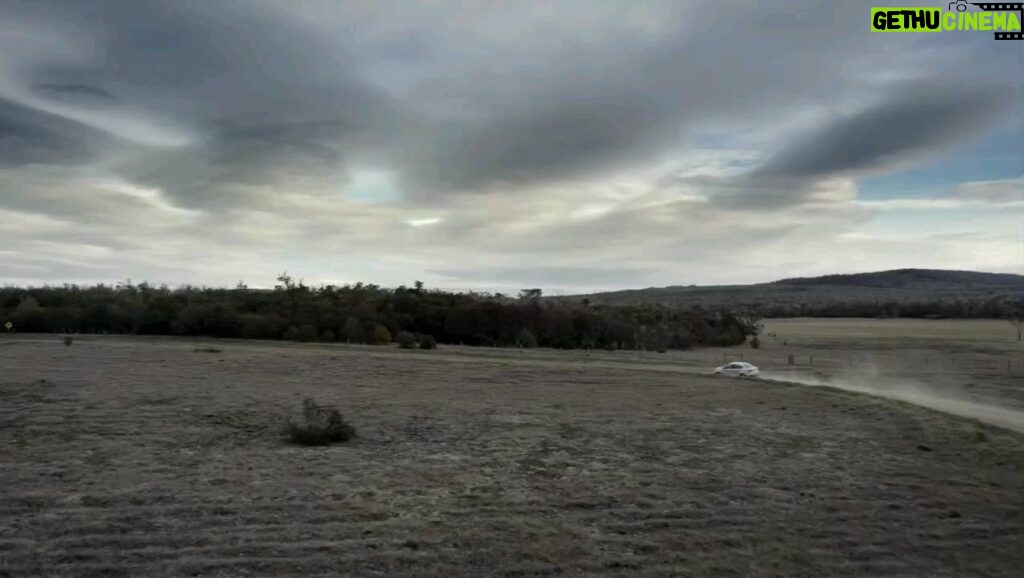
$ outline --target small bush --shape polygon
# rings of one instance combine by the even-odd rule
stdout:
[[[370,343],[378,345],[389,344],[392,340],[391,332],[385,327],[383,325],[377,324],[370,333]]]
[[[419,349],[432,350],[437,348],[437,344],[433,336],[429,335],[422,335],[419,339]]]
[[[69,346],[73,344],[73,337],[71,336],[67,335],[63,337],[63,342],[65,346]]]
[[[335,333],[330,329],[325,329],[320,335],[320,342],[335,342],[336,338]]]
[[[303,401],[303,412],[304,424],[289,422],[286,427],[284,432],[290,442],[295,444],[309,446],[319,446],[343,442],[356,436],[355,428],[346,422],[338,409],[332,406],[322,406],[308,398]]]
[[[405,331],[401,331],[396,335],[395,339],[398,343],[400,348],[405,349],[414,349],[417,345],[417,341],[415,337],[412,333]]]
[[[749,344],[751,348],[755,349],[759,349],[761,343],[759,337],[755,335],[750,341]]]

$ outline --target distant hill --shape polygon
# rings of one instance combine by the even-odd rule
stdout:
[[[983,317],[1003,316],[1003,311],[994,304],[1010,301],[1024,301],[1024,275],[925,269],[901,269],[879,272],[782,279],[774,282],[748,285],[676,286],[607,292],[561,298],[575,300],[588,299],[592,305],[661,305],[675,307],[747,307],[756,309],[769,316],[813,315],[820,316],[876,316],[881,315]],[[942,303],[943,307],[924,307],[924,304]]]
[[[990,289],[996,291],[1011,290],[1024,291],[1024,275],[1004,274],[967,271],[916,269],[900,269],[871,273],[826,275],[818,277],[784,279],[771,284],[776,285],[807,286],[849,286],[873,288],[903,288],[907,289],[932,288],[939,286],[954,288]]]

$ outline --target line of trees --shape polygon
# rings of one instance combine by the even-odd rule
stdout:
[[[283,273],[273,290],[251,289],[240,283],[235,289],[191,287],[171,288],[127,281],[114,285],[19,288],[0,288],[0,326],[8,321],[17,332],[149,334],[383,344],[407,332],[430,337],[441,343],[492,346],[628,349],[681,349],[705,345],[739,345],[760,330],[756,319],[726,310],[674,309],[656,306],[591,306],[586,300],[570,303],[543,300],[540,289],[523,290],[517,298],[500,294],[458,293],[425,289],[422,283],[391,289],[365,284],[311,287]]]
[[[871,301],[803,303],[797,304],[769,304],[750,306],[761,316],[768,318],[807,317],[896,318],[936,319],[941,318],[970,319],[1010,319],[1019,318],[1024,310],[1024,296],[1016,298],[1004,295],[984,299],[954,298],[911,300],[885,300]]]

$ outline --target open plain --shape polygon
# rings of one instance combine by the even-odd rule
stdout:
[[[1024,385],[1015,336],[1006,322],[954,322],[840,321],[819,319],[770,321],[762,349],[708,349],[669,353],[475,349],[443,346],[437,352],[332,344],[82,336],[67,347],[54,335],[3,336],[0,345],[0,576],[596,576],[1019,576],[1023,565],[1024,437],[1009,429],[873,395],[782,382],[715,379],[707,375],[713,365],[743,355],[775,379],[814,379],[816,384],[897,390],[903,383],[960,401],[1016,413],[1024,404]],[[290,447],[279,434],[306,397],[338,405],[359,434],[351,443],[325,448]]]

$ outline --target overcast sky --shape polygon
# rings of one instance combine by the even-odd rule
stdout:
[[[0,0],[0,284],[142,281],[159,283],[268,286],[284,270],[311,283],[371,282],[391,286],[422,280],[430,287],[507,291],[536,286],[555,293],[666,285],[758,282],[796,276],[915,267],[1024,272],[1024,125],[1021,83],[1024,42],[994,41],[991,32],[869,33],[870,2],[652,2],[593,0],[527,2],[166,0],[89,1]]]

